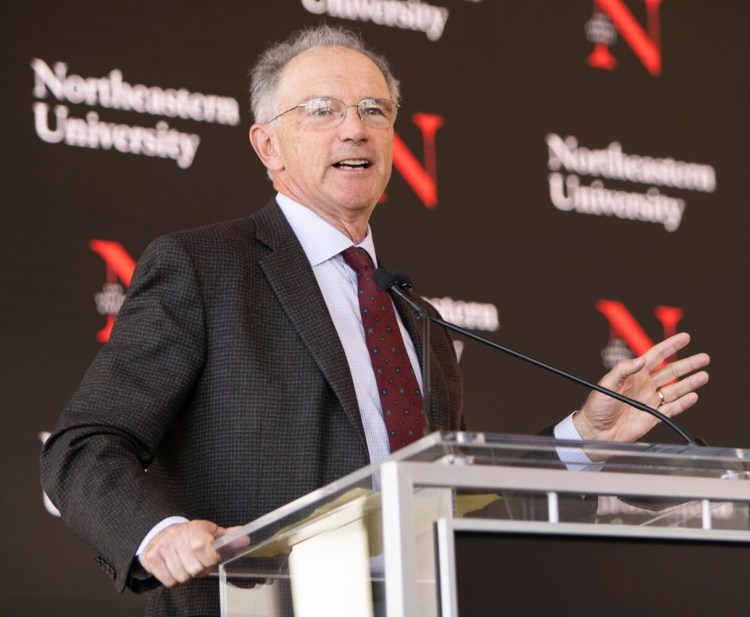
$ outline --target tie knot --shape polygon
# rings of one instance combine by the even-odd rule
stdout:
[[[357,272],[360,272],[366,269],[373,269],[373,263],[368,253],[364,249],[357,247],[349,247],[348,249],[344,250],[342,254],[346,262],[351,268]]]

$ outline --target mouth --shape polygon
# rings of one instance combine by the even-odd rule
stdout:
[[[372,164],[371,162],[365,159],[347,159],[334,163],[333,166],[338,169],[349,170],[363,170],[369,168]]]

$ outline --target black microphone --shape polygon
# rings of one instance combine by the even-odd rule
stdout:
[[[447,329],[462,335],[553,373],[590,389],[597,391],[655,417],[668,426],[687,442],[690,446],[703,446],[707,445],[703,440],[694,438],[673,420],[660,412],[636,400],[584,379],[505,346],[485,338],[445,320],[428,315],[409,295],[412,285],[410,278],[403,272],[397,271],[392,274],[383,268],[379,268],[373,272],[373,279],[380,290],[393,292],[415,309],[415,316],[427,322],[433,322]]]
[[[410,277],[405,272],[401,271],[394,271],[393,275],[396,281],[400,288],[407,291],[411,290],[413,286]]]

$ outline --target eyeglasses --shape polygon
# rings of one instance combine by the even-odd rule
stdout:
[[[386,99],[372,98],[363,99],[356,104],[348,105],[342,101],[331,97],[316,97],[293,107],[279,114],[270,120],[266,124],[273,122],[282,116],[298,109],[302,110],[302,118],[306,124],[316,127],[334,127],[342,123],[346,115],[346,110],[350,107],[356,107],[360,119],[367,126],[374,128],[390,128],[394,124],[399,106],[392,101]]]

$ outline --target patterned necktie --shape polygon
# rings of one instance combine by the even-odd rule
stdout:
[[[358,297],[366,341],[372,364],[382,406],[384,420],[388,434],[391,453],[423,436],[425,426],[422,408],[422,395],[403,341],[390,295],[378,289],[372,277],[373,263],[367,252],[359,247],[351,247],[342,252],[345,262],[357,273]]]

